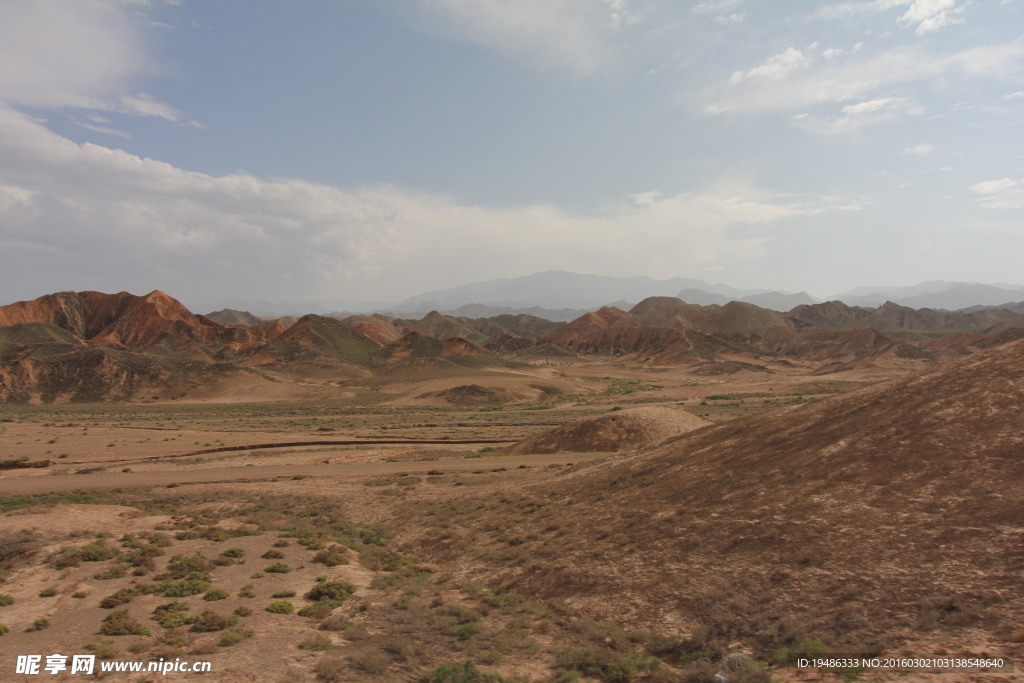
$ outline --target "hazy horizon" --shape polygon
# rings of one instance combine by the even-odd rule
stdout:
[[[743,289],[801,290],[820,298],[866,285],[909,286],[925,281],[1018,282],[1024,218],[1024,3],[933,0],[753,3],[748,0],[565,0],[309,3],[103,0],[91,3],[5,3],[0,10],[0,288],[7,303],[61,290],[164,291],[187,302],[226,300],[396,302],[426,291],[553,270],[615,276],[686,277]]]

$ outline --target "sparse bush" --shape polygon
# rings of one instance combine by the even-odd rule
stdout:
[[[174,556],[168,561],[167,572],[170,578],[177,579],[181,579],[201,573],[205,574],[211,571],[214,567],[213,563],[203,555],[197,553],[191,556],[179,555]]]
[[[99,634],[112,636],[133,635],[147,636],[151,635],[151,631],[140,624],[130,616],[127,610],[118,610],[104,618],[100,627]]]
[[[219,614],[207,609],[202,613],[197,621],[192,626],[191,630],[197,632],[208,632],[221,631],[229,628],[235,625],[239,618],[233,614]]]
[[[8,634],[10,630],[6,625],[2,624],[0,624],[0,636],[2,636]]]
[[[284,600],[278,600],[272,602],[266,607],[266,611],[278,614],[290,614],[294,612],[294,606],[290,601]]]
[[[157,607],[153,612],[151,618],[164,628],[175,628],[196,623],[200,619],[199,615],[191,614],[188,613],[188,604],[182,601],[175,601]]]
[[[107,638],[98,636],[84,646],[84,649],[94,653],[98,659],[105,660],[113,659],[119,652],[115,642]]]
[[[253,611],[249,607],[245,606],[240,606],[234,610],[233,614],[234,614],[240,617],[247,617],[251,615]]]
[[[279,591],[272,594],[271,598],[290,598],[296,595],[295,591],[289,590],[282,590],[284,591]]]
[[[327,683],[336,683],[345,680],[344,676],[348,668],[345,660],[336,656],[327,655],[318,661],[315,670],[318,679]]]
[[[332,545],[328,548],[320,551],[314,556],[314,562],[324,564],[330,567],[349,564],[349,559],[345,553],[345,547],[338,545]]]
[[[347,618],[340,614],[327,617],[321,622],[318,627],[320,630],[333,631],[342,631],[349,627],[351,623]]]
[[[121,578],[127,575],[127,568],[123,565],[113,565],[105,570],[94,574],[92,578],[99,580],[107,580]]]
[[[113,594],[102,599],[99,604],[100,608],[110,609],[130,602],[140,591],[134,587],[127,587],[119,590]]]
[[[48,628],[50,624],[48,618],[41,618],[34,621],[25,631],[31,632],[44,630]]]
[[[38,595],[43,598],[56,596],[59,592],[59,589],[55,586],[49,586],[41,591]]]
[[[81,561],[90,562],[96,562],[108,560],[116,556],[118,552],[116,549],[106,546],[104,539],[101,539],[85,546],[78,551],[78,555]]]
[[[349,583],[341,581],[328,581],[315,585],[312,589],[306,593],[304,597],[309,600],[318,601],[324,599],[329,599],[343,601],[355,591],[355,587]]]
[[[478,671],[473,661],[467,661],[460,665],[448,665],[439,667],[432,672],[429,679],[429,683],[482,683],[486,682],[505,683],[505,679],[496,674],[491,674]]]
[[[260,556],[263,559],[284,559],[284,554],[277,550],[269,550]]]
[[[15,600],[12,595],[6,594],[0,594],[0,606],[8,606],[14,604]]]
[[[237,559],[242,558],[245,554],[244,549],[237,547],[231,547],[221,552],[221,556],[233,559]]]
[[[179,581],[166,580],[161,584],[160,589],[164,596],[169,597],[186,597],[204,592],[209,586],[212,581],[212,577],[208,574],[201,572],[195,572],[195,573]]]
[[[238,597],[243,598],[252,598],[256,597],[253,588],[252,584],[247,584],[240,589],[238,593]]]
[[[230,597],[230,593],[223,589],[218,588],[207,592],[203,597],[203,601],[214,601],[226,599]]]
[[[238,627],[227,629],[222,633],[219,640],[219,646],[226,647],[234,645],[247,639],[253,635],[253,631]]]
[[[355,653],[349,656],[349,662],[354,667],[369,674],[375,675],[380,674],[387,670],[391,664],[391,660],[385,655],[376,651],[366,651]]]
[[[329,599],[323,599],[303,607],[298,612],[298,616],[316,619],[323,619],[329,615],[335,609],[341,605],[341,601]]]
[[[298,649],[309,650],[328,650],[332,645],[332,640],[321,634],[316,634],[304,640],[298,644]]]

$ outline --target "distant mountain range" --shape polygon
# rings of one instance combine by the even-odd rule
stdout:
[[[142,297],[128,293],[61,292],[0,307],[0,402],[50,402],[128,399],[170,400],[199,393],[207,398],[240,391],[252,401],[258,396],[280,397],[281,391],[306,391],[310,380],[348,381],[380,374],[410,377],[425,373],[518,367],[528,359],[546,359],[580,355],[627,358],[637,363],[694,365],[697,375],[752,371],[770,373],[774,363],[795,361],[814,364],[815,375],[910,362],[935,362],[1024,337],[1024,314],[981,306],[970,312],[915,309],[889,302],[876,308],[852,307],[837,301],[797,305],[785,313],[744,301],[700,305],[671,296],[647,297],[634,306],[605,306],[564,323],[522,313],[479,317],[453,316],[434,311],[421,316],[352,315],[342,319],[314,314],[266,320],[232,309],[197,316],[169,295],[156,290]]]
[[[570,320],[578,317],[579,311],[591,311],[609,304],[622,309],[651,296],[673,296],[691,304],[708,305],[740,301],[782,312],[788,312],[797,306],[836,300],[852,306],[876,307],[890,302],[913,308],[956,310],[973,306],[996,306],[1024,300],[1024,286],[943,281],[932,281],[913,286],[868,286],[837,294],[822,300],[803,292],[794,293],[761,289],[745,290],[688,278],[657,280],[646,277],[620,277],[584,275],[561,271],[552,271],[516,278],[505,278],[421,294],[407,299],[393,307],[392,311],[407,314],[421,314],[431,310],[464,316],[460,309],[473,306],[502,308],[501,313],[526,313],[553,320]],[[568,309],[563,314],[554,313],[554,309]],[[493,309],[488,309],[487,314],[494,315]]]
[[[620,277],[580,274],[563,271],[550,271],[514,278],[503,278],[419,294],[395,304],[322,300],[302,302],[229,299],[216,302],[192,302],[191,310],[232,309],[246,311],[265,317],[314,313],[342,318],[359,313],[381,313],[400,318],[421,317],[432,310],[459,317],[485,317],[526,314],[564,323],[604,306],[626,309],[651,296],[672,296],[697,305],[723,305],[731,301],[739,301],[785,313],[797,306],[835,300],[854,306],[878,307],[888,301],[912,308],[930,308],[942,310],[958,310],[974,306],[999,307],[1024,301],[1024,286],[944,281],[930,281],[911,286],[865,286],[819,299],[803,291],[797,293],[766,289],[738,289],[724,284],[683,277],[660,280],[647,277]]]

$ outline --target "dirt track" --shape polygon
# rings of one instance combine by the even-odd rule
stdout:
[[[524,464],[533,467],[577,462],[607,457],[608,453],[572,453],[562,454],[439,460],[404,462],[372,462],[314,465],[295,465],[239,466],[183,471],[161,471],[130,473],[104,473],[13,477],[0,480],[0,495],[5,496],[56,493],[114,488],[141,488],[179,484],[270,480],[276,477],[351,477],[370,476],[408,472],[493,470],[501,467],[514,468]]]

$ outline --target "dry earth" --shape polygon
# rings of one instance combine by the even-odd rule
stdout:
[[[878,645],[892,652],[970,651],[1021,657],[1021,607],[1019,442],[1004,434],[1007,392],[1021,383],[1021,364],[1004,367],[1010,387],[970,387],[974,365],[939,380],[901,380],[902,394],[875,383],[923,366],[900,358],[822,378],[810,374],[819,362],[762,363],[771,373],[743,366],[725,375],[684,366],[649,366],[584,357],[540,359],[527,368],[387,378],[342,388],[315,376],[276,385],[277,395],[253,394],[251,380],[225,379],[213,400],[0,407],[0,460],[53,460],[47,469],[0,469],[0,592],[15,599],[0,614],[10,633],[1,637],[0,680],[14,680],[12,654],[116,650],[115,660],[164,656],[213,661],[216,681],[429,681],[439,667],[474,660],[478,669],[521,681],[571,680],[574,667],[585,680],[702,681],[725,667],[723,656],[745,654],[778,681],[842,680],[832,673],[799,671],[771,663],[781,648],[815,640],[831,648]],[[529,456],[530,444],[504,452],[491,450],[583,420],[598,422],[629,417],[640,424],[633,451]],[[214,565],[205,591],[181,598],[139,593],[121,608],[101,608],[99,600],[124,588],[153,583],[173,556],[201,554],[212,561],[236,546],[244,563]],[[267,613],[274,592],[295,591],[295,610],[313,603],[302,597],[322,576],[352,584],[355,593],[325,616]],[[152,618],[153,609],[177,599],[187,603],[187,614],[251,612],[223,631],[163,630]],[[1021,681],[1020,674],[863,674],[846,681]],[[133,539],[164,533],[171,541],[148,574],[132,576]],[[514,403],[455,405],[443,393],[468,384],[517,394]],[[85,548],[101,534],[124,555],[57,569],[62,551]],[[976,440],[1009,445],[1002,468],[953,457]],[[98,636],[101,620],[122,608],[153,635]],[[365,439],[368,445],[284,447],[187,455],[220,447],[346,439]],[[340,544],[349,564],[330,567],[313,561],[318,551]],[[120,564],[130,568],[121,578],[94,578]],[[762,673],[732,673],[730,681],[767,680]],[[384,439],[418,439],[447,443],[371,444]],[[277,560],[293,568],[283,575],[262,571]],[[941,453],[941,477],[921,463]],[[230,628],[241,629],[237,644],[219,644]],[[217,587],[231,594],[221,600],[202,600]],[[281,560],[260,558],[280,542]],[[910,452],[905,444],[924,434],[923,447]],[[865,443],[873,447],[870,464],[861,465]],[[836,619],[848,619],[859,628],[836,629]],[[45,629],[25,631],[41,618],[50,621]],[[120,674],[105,680],[151,680]],[[919,468],[896,467],[906,456]],[[713,667],[694,668],[704,656]]]

